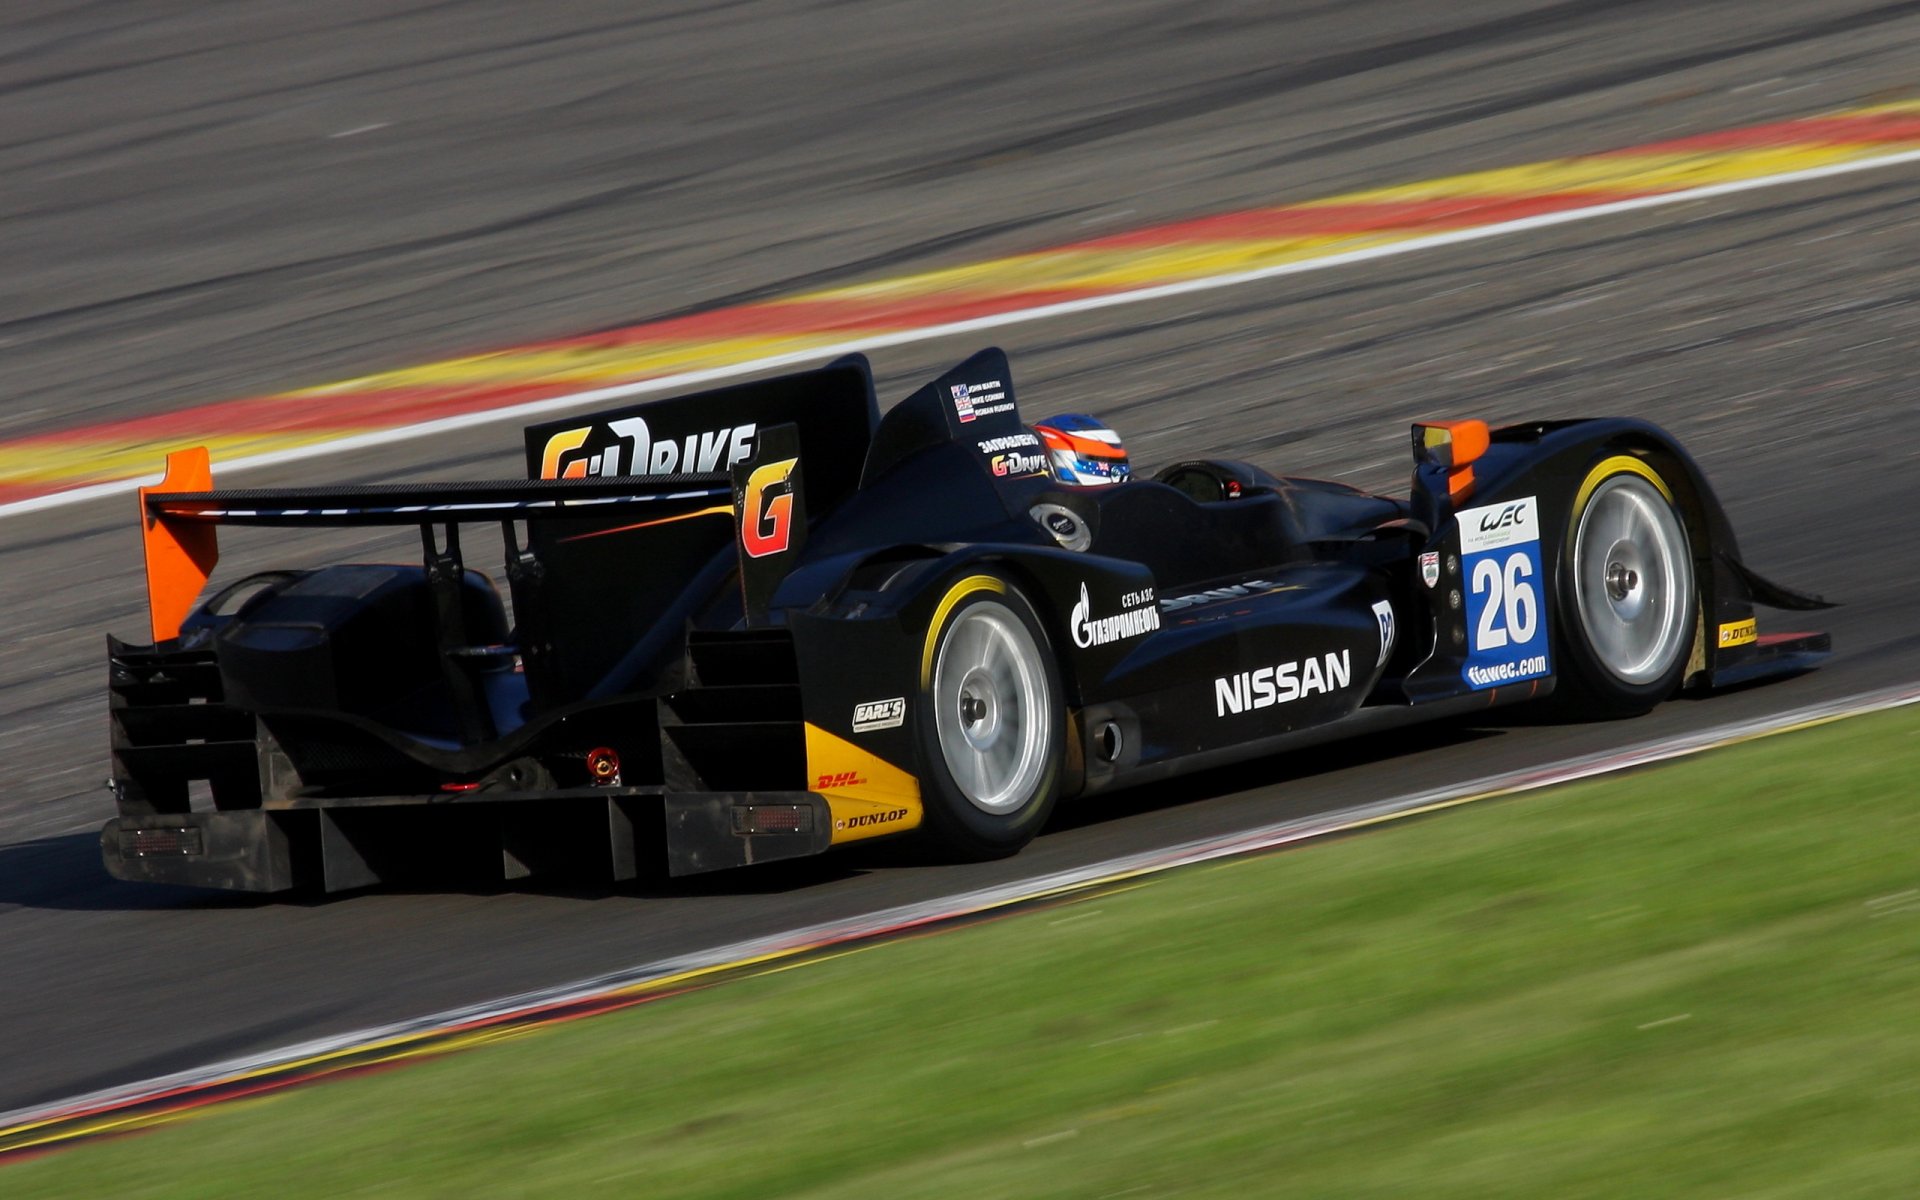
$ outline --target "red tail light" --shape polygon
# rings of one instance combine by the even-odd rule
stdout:
[[[732,825],[734,834],[804,833],[813,831],[814,814],[811,807],[802,805],[753,805],[732,807]]]
[[[615,750],[605,747],[600,747],[589,751],[586,757],[586,765],[589,776],[594,784],[602,786],[618,786],[621,782],[620,758]]]

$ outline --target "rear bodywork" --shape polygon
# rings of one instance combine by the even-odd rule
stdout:
[[[1824,635],[1760,635],[1753,606],[1816,607],[1820,602],[1768,584],[1741,563],[1728,521],[1694,462],[1658,428],[1623,420],[1545,422],[1496,430],[1468,469],[1421,464],[1404,501],[1214,460],[1168,478],[1220,480],[1219,499],[1159,481],[1091,489],[1059,487],[1017,409],[1005,355],[989,349],[965,361],[880,417],[865,359],[527,429],[527,481],[294,491],[214,491],[203,452],[174,455],[166,482],[141,494],[153,641],[110,641],[113,774],[120,815],[102,831],[105,862],[116,877],[260,891],[349,888],[447,870],[505,880],[549,872],[616,880],[744,866],[916,830],[929,754],[919,714],[942,610],[969,587],[1016,586],[1035,606],[1060,669],[1069,714],[1064,795],[1089,794],[1304,743],[1546,696],[1555,683],[1554,593],[1577,482],[1598,462],[1622,455],[1659,463],[1686,521],[1703,599],[1686,684],[1710,688],[1809,665],[1827,650]],[[204,600],[222,526],[402,525],[420,530],[421,563],[304,567],[241,580]],[[1478,556],[1499,552],[1539,586],[1538,611],[1500,634],[1471,581]],[[462,553],[461,528],[497,527],[505,594]]]

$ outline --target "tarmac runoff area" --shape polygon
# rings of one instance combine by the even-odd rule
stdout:
[[[1920,684],[1912,684],[1751,721],[1742,721],[1540,768],[1506,772],[1447,788],[1412,793],[1229,835],[1112,859],[1011,884],[965,892],[620,970],[564,986],[511,996],[414,1020],[286,1047],[101,1092],[0,1115],[0,1161],[65,1148],[91,1138],[148,1130],[203,1113],[225,1102],[481,1046],[507,1030],[525,1030],[624,1009],[768,971],[789,969],[846,948],[911,932],[923,933],[1142,880],[1171,870],[1229,858],[1263,853],[1307,841],[1646,766],[1920,702]]]
[[[0,442],[0,519],[125,493],[158,479],[152,468],[174,446],[209,444],[218,477],[634,399],[827,360],[831,357],[1001,330],[1008,326],[1193,295],[1575,223],[1920,162],[1919,101],[1868,106],[1588,155],[1538,162],[1269,208],[1222,213],[985,262],[802,294],[555,342],[512,348],[309,388]]]

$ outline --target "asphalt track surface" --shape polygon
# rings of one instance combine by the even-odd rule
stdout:
[[[1920,4],[1394,4],[996,6],[739,4],[708,7],[469,4],[10,5],[0,32],[0,435],[326,379],[782,291],[970,260],[1155,221],[1645,142],[1908,93],[1920,40]],[[1406,421],[1418,416],[1643,415],[1676,432],[1714,477],[1754,567],[1847,603],[1821,619],[1841,651],[1824,671],[1604,725],[1459,727],[1296,755],[1068,809],[1028,851],[1005,863],[943,868],[852,856],[656,890],[378,893],[297,905],[114,884],[101,873],[93,830],[106,818],[103,632],[141,630],[137,543],[125,497],[0,521],[0,1110],[796,926],[1920,678],[1920,605],[1911,512],[1920,495],[1920,410],[1909,360],[1920,329],[1920,168],[1902,167],[1630,214],[1197,296],[1000,330],[1028,413],[1083,409],[1109,415],[1143,464],[1212,450],[1382,489],[1404,486]],[[508,475],[517,469],[514,428],[494,427],[246,475],[242,483]],[[972,341],[918,344],[875,355],[887,400],[976,347]],[[301,558],[412,553],[404,541],[305,540]],[[286,561],[264,538],[231,537],[230,563]]]

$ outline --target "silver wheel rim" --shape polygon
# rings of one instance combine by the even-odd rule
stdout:
[[[936,731],[948,773],[963,795],[981,811],[999,816],[1017,809],[1032,796],[1044,769],[1047,732],[1047,683],[1039,667],[1039,652],[1032,637],[1012,611],[995,601],[974,603],[952,621],[942,638],[934,674],[932,699]]]
[[[1692,593],[1691,561],[1685,533],[1669,503],[1647,480],[1625,474],[1606,480],[1592,495],[1576,531],[1574,558],[1576,600],[1584,633],[1602,667],[1627,684],[1642,685],[1661,679],[1688,645],[1689,599]]]

